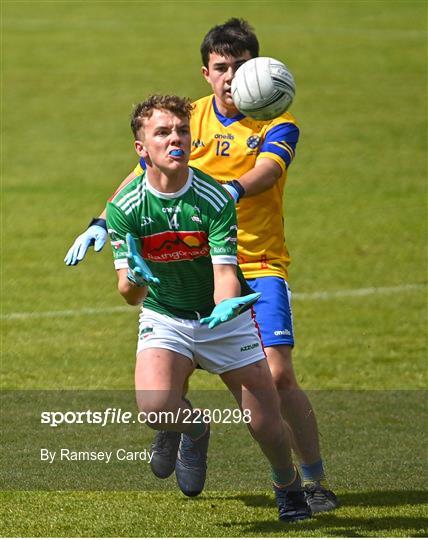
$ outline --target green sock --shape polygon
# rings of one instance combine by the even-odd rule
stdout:
[[[289,488],[293,490],[299,490],[301,487],[301,483],[300,478],[294,465],[291,463],[288,468],[284,469],[277,469],[272,466],[272,478],[274,483],[277,487],[284,488]]]
[[[202,420],[196,421],[191,421],[193,422],[189,425],[189,429],[185,432],[194,440],[200,438],[206,432],[207,426]]]

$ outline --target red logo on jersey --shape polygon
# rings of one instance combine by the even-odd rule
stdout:
[[[192,260],[200,257],[209,256],[209,251],[208,238],[205,232],[196,231],[180,232],[166,231],[141,238],[143,258],[156,262],[172,262],[177,261]]]

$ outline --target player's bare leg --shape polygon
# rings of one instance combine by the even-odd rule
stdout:
[[[293,449],[298,457],[302,466],[302,472],[308,499],[314,512],[328,511],[337,507],[337,500],[334,494],[326,487],[325,478],[320,451],[318,428],[314,410],[307,395],[300,387],[296,379],[292,363],[292,348],[286,344],[273,347],[267,347],[265,350],[272,375],[280,399],[282,415],[291,429]]]
[[[291,442],[286,425],[281,415],[278,396],[275,390],[271,374],[266,359],[244,367],[224,373],[220,376],[232,393],[242,409],[249,409],[251,418],[248,427],[252,435],[271,464],[275,491],[279,512],[280,520],[288,522],[306,519],[311,516],[311,511],[305,500],[303,493],[299,476],[292,462],[291,449]]]
[[[162,348],[151,348],[138,352],[135,373],[135,384],[138,409],[146,413],[175,412],[189,408],[187,402],[183,400],[183,393],[186,382],[194,368],[192,361],[184,355]],[[166,421],[148,423],[153,429],[172,430],[182,432],[189,430],[189,425],[181,421],[185,418],[181,415],[178,422],[170,422]]]
[[[280,398],[281,411],[284,418],[290,427],[293,434],[293,448],[300,461],[304,463],[313,463],[320,460],[320,451],[317,422],[314,411],[307,395],[300,387],[297,382],[292,364],[292,350],[290,346],[284,345],[272,347],[266,347],[265,351],[274,382]]]
[[[280,413],[279,402],[266,361],[265,360],[221,374],[222,379],[233,394],[238,403],[242,409],[249,409],[251,413],[251,420],[248,426],[252,435],[259,444],[263,452],[274,467],[285,469],[292,463],[291,450],[291,442],[286,428]]]
[[[194,369],[191,361],[187,357],[165,349],[158,349],[154,348],[138,352],[135,373],[135,383],[138,407],[140,411],[151,412],[169,411],[175,414],[178,409],[184,410],[189,408],[189,403],[182,398],[188,387],[188,378]],[[148,423],[152,427],[159,430],[151,447],[153,455],[150,465],[153,472],[158,478],[166,478],[174,472],[182,431],[189,428],[189,424],[183,425],[175,422],[170,424],[160,424]]]
[[[189,496],[196,496],[203,490],[206,474],[206,464],[209,435],[209,427],[201,421],[191,421],[190,404],[182,397],[187,385],[187,381],[194,368],[192,361],[184,355],[162,348],[149,348],[138,353],[135,377],[137,393],[137,401],[140,411],[161,413],[166,411],[174,413],[174,421],[166,421],[150,422],[150,426],[160,431],[151,449],[154,453],[151,464],[152,469],[156,476],[163,478],[167,477],[175,470],[178,484],[183,493]]]

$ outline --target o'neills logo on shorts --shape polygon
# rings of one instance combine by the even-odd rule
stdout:
[[[155,262],[172,262],[177,261],[192,260],[200,257],[209,256],[209,251],[208,238],[206,232],[194,231],[184,232],[167,231],[159,233],[141,238],[142,247],[142,257]]]

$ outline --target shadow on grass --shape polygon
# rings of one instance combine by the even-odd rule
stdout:
[[[315,533],[321,530],[323,536],[328,532],[331,536],[350,537],[360,537],[372,536],[373,533],[379,531],[402,531],[404,536],[408,536],[410,530],[413,537],[426,537],[428,522],[425,518],[396,517],[388,516],[380,518],[378,517],[359,517],[357,518],[337,516],[333,513],[316,516],[310,520],[302,522],[289,524],[282,523],[278,521],[270,522],[260,520],[246,523],[243,527],[244,532],[249,534],[256,533],[263,536],[280,532],[286,532],[288,536],[295,536],[302,533],[307,534],[311,532]],[[224,523],[223,526],[230,527],[234,523]]]
[[[254,533],[261,535],[266,535],[270,533],[287,532],[287,536],[295,534],[315,532],[321,528],[325,534],[326,528],[331,535],[359,537],[370,536],[372,532],[379,531],[418,531],[411,534],[415,537],[425,537],[428,529],[428,520],[424,516],[421,508],[421,517],[391,516],[378,517],[371,515],[355,517],[345,516],[333,512],[315,515],[313,519],[295,524],[283,524],[279,522],[268,522],[260,520],[246,523],[244,530],[249,534]],[[341,508],[352,507],[370,508],[391,507],[391,508],[404,505],[424,505],[428,503],[428,494],[423,491],[375,491],[343,494],[339,497]],[[243,501],[246,506],[273,509],[273,498],[265,495],[241,495],[236,498]],[[236,524],[228,522],[222,524],[226,529]]]
[[[339,496],[339,500],[341,507],[381,507],[400,506],[408,504],[415,505],[419,505],[428,504],[428,493],[425,491],[403,491],[396,490],[392,491],[378,491],[368,492],[346,493]],[[237,497],[244,502],[247,506],[262,507],[272,507],[273,498],[265,495],[241,495]]]

